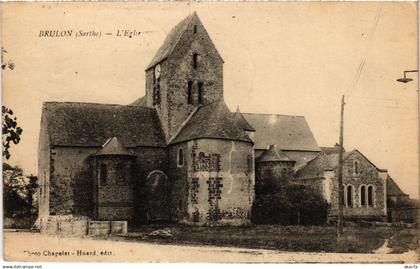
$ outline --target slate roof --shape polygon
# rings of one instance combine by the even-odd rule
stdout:
[[[322,152],[314,159],[308,162],[306,166],[299,170],[296,175],[297,178],[307,178],[318,177],[322,175],[325,170],[331,170],[335,169],[338,165],[338,159],[339,155],[338,152]],[[351,154],[355,151],[350,152],[343,152],[343,160],[347,158]]]
[[[156,53],[149,65],[145,68],[148,70],[164,60],[170,56],[176,47],[179,41],[188,28],[191,21],[201,25],[205,32],[205,35],[209,37],[196,12],[194,12],[180,22],[173,28],[171,30],[166,37],[163,43]],[[223,60],[219,53],[212,42],[208,45],[214,49],[216,53],[220,58],[223,62]]]
[[[386,188],[387,196],[408,196],[407,194],[403,192],[393,179],[388,175],[386,181]]]
[[[170,144],[173,144],[199,138],[209,138],[224,139],[248,142],[252,143],[252,141],[245,132],[239,125],[232,114],[229,110],[224,101],[219,101],[208,105],[199,107],[194,113],[186,124],[182,128],[175,137],[175,138],[170,141]]]
[[[196,12],[195,12],[190,15],[177,24],[174,28],[172,28],[168,35],[166,37],[163,43],[156,53],[154,57],[146,69],[147,70],[151,68],[168,57],[170,55],[177,44],[182,35],[186,29],[193,16],[197,16]]]
[[[137,99],[129,105],[134,106],[138,106],[145,107],[147,106],[146,99],[147,101],[146,96],[143,96]]]
[[[334,145],[336,146],[330,147],[319,147],[322,149],[320,150],[326,153],[339,153],[339,149],[340,149],[338,144]],[[342,150],[345,152],[345,149]]]
[[[297,171],[297,177],[304,178],[317,177],[321,175],[323,171],[328,170],[332,170],[336,169],[338,165],[339,153],[336,147],[332,148],[326,148],[326,151],[322,151],[317,157],[307,163],[308,164]],[[343,160],[347,159],[351,155],[356,152],[362,156],[380,172],[387,172],[387,169],[380,169],[365,156],[361,152],[355,149],[350,152],[343,152]]]
[[[100,150],[95,154],[96,156],[113,155],[124,155],[129,156],[131,155],[128,151],[121,143],[116,137],[111,137],[113,138],[109,138]]]
[[[304,117],[302,116],[293,116],[270,114],[241,113],[245,118],[256,130],[254,138],[256,149],[265,149],[272,144],[276,144],[279,149],[284,150],[313,151],[321,151]]]
[[[307,163],[315,158],[316,158],[319,153],[319,152],[299,151],[283,151],[284,154],[291,160],[295,161],[294,171],[297,171],[307,165]]]
[[[254,127],[249,124],[249,123],[244,117],[240,111],[238,106],[236,113],[235,111],[234,116],[236,120],[239,125],[243,130],[248,131],[255,132],[255,131]]]
[[[64,102],[46,102],[43,106],[43,120],[45,120],[51,144],[59,146],[75,146],[100,147],[111,137],[118,137],[119,141],[127,147],[143,146],[166,147],[165,138],[157,113],[155,109],[136,106],[115,105],[105,104]]]
[[[281,161],[290,162],[294,162],[294,161],[289,159],[282,151],[277,149],[276,146],[277,145],[270,145],[269,149],[260,156],[256,161],[257,162],[276,162]]]

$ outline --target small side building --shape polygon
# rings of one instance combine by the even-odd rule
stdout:
[[[296,171],[307,164],[311,160],[315,158],[321,151],[305,117],[301,116],[270,114],[248,113],[242,113],[245,120],[252,126],[255,131],[251,137],[255,143],[255,158],[258,159],[263,153],[267,151],[270,145],[276,145],[277,149],[282,151],[289,159],[295,161],[294,170]]]
[[[102,149],[92,156],[93,186],[93,198],[94,210],[92,215],[95,219],[102,220],[132,220],[134,216],[135,180],[135,166],[136,156],[129,153],[116,137],[112,137],[104,144]]]
[[[359,151],[356,149],[350,152],[344,152],[343,159],[343,186],[344,196],[342,200],[344,217],[348,220],[372,220],[385,221],[387,216],[386,193],[386,188],[387,170],[380,169],[377,167]],[[336,147],[332,148],[323,148],[323,152],[296,173],[294,182],[313,186],[331,205],[329,216],[330,220],[336,219],[338,214],[338,183],[337,175],[339,148]]]
[[[293,174],[295,162],[294,160],[290,160],[282,151],[277,149],[276,145],[270,145],[267,151],[262,154],[256,161],[256,167],[255,171],[256,175],[256,186],[263,188],[266,185],[270,186],[283,185],[288,183],[289,179],[293,179]]]
[[[387,182],[387,208],[388,222],[392,222],[395,223],[399,222],[412,223],[419,223],[420,211],[420,205],[419,201],[414,199],[410,199],[409,195],[403,192],[394,180],[388,175],[386,182]]]
[[[255,182],[254,169],[253,142],[232,115],[222,99],[221,101],[204,106],[199,107],[174,138],[170,141],[168,146],[172,179],[172,204],[175,205],[173,215],[177,221],[193,224],[206,224],[210,225],[223,224],[241,225],[249,223],[254,194],[254,186]]]
[[[43,105],[38,155],[39,203],[39,219],[45,219],[52,215],[62,215],[85,216],[95,219],[112,220],[132,220],[131,223],[143,223],[147,221],[147,215],[164,210],[157,203],[155,208],[145,208],[148,191],[146,183],[154,170],[167,175],[168,158],[164,133],[160,125],[158,115],[154,109],[142,107],[104,104],[53,102],[47,102]]]

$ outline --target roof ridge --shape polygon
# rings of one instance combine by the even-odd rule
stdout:
[[[114,138],[117,138],[115,136],[113,137],[108,138],[104,144],[101,146],[104,147]]]
[[[105,144],[102,147],[95,155],[95,156],[108,155],[128,155],[132,156],[127,149],[116,136],[112,136],[114,137],[109,138]]]
[[[228,138],[220,136],[212,135],[201,135],[200,137],[188,139],[182,139],[182,140],[171,143],[168,143],[168,145],[173,145],[185,142],[192,140],[205,139],[216,139],[230,141],[238,141],[248,143],[254,144],[253,143],[252,141],[246,141],[242,139],[236,138]]]
[[[195,11],[187,17],[184,19],[188,21],[183,26],[183,28],[181,32],[180,31],[178,38],[177,36],[175,44],[179,44],[178,43],[181,38],[187,27],[190,23],[192,19],[193,16],[196,15],[197,15]],[[173,51],[176,46],[173,46],[169,52],[168,55],[171,55]]]
[[[65,101],[64,102],[58,101],[47,101],[43,102],[44,106],[46,104],[69,104],[86,105],[105,106],[114,106],[136,108],[140,109],[144,109],[155,110],[155,108],[149,107],[140,106],[134,105],[114,104],[104,103],[83,102],[79,102]]]
[[[195,114],[201,109],[217,103],[219,103],[223,100],[219,100],[208,104],[202,105],[197,106],[183,122],[182,122],[180,127],[174,135],[168,140],[168,144],[172,143],[172,141],[176,139],[176,138],[182,130],[188,123]],[[211,113],[215,113],[213,109]]]
[[[42,111],[42,120],[48,133],[51,144],[57,146],[89,146],[96,147],[101,146],[111,137],[117,136],[121,143],[127,146],[151,146],[166,147],[166,143],[163,131],[157,113],[156,109],[134,106],[97,103],[65,102],[48,102],[43,104]]]
[[[180,21],[174,26],[172,27],[166,35],[165,39],[164,39],[162,44],[158,49],[151,61],[147,66],[145,70],[146,71],[150,69],[154,66],[158,64],[168,58],[168,56],[172,54],[173,51],[176,46],[190,23],[192,18],[197,15],[195,11],[193,13],[189,15]],[[162,48],[165,44],[171,33],[175,34],[174,39],[173,46],[169,47],[168,51],[164,53],[163,57],[157,57],[161,51]],[[179,30],[179,33],[174,31]],[[177,27],[181,27],[178,30]]]
[[[170,144],[179,134],[182,130],[187,124],[191,119],[193,116],[202,106],[199,106],[194,109],[187,118],[187,119],[182,122],[180,127],[174,135],[169,139],[167,144]]]
[[[231,112],[227,106],[223,99],[201,106],[199,106],[194,114],[191,118],[174,138],[170,140],[169,144],[174,144],[194,139],[207,138],[212,138],[229,140],[242,141],[253,143],[253,142],[242,128],[237,123],[234,119]],[[203,126],[206,124],[202,121],[209,121],[211,124],[205,128]],[[224,126],[222,131],[222,126]]]
[[[390,182],[390,183],[394,185],[394,187],[398,188],[397,189],[397,192],[399,192],[404,195],[408,195],[408,194],[404,192],[401,188],[389,174],[387,174],[387,179],[386,177],[387,184],[389,180]],[[388,188],[392,186],[390,186],[388,187],[387,185],[387,191],[388,193]]]
[[[257,131],[255,129],[248,121],[240,111],[239,107],[238,105],[236,112],[233,113],[235,119],[239,126],[245,130],[245,131],[249,131],[253,132]]]
[[[275,144],[271,144],[267,150],[257,159],[257,162],[263,162],[276,161],[291,162],[295,162],[295,161],[290,159],[281,149],[277,149],[276,145]]]

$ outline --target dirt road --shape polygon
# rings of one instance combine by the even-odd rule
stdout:
[[[8,261],[48,261],[111,262],[212,262],[235,263],[302,263],[306,262],[339,263],[349,263],[353,262],[362,263],[368,262],[377,263],[414,263],[418,258],[417,254],[413,251],[400,254],[366,254],[287,252],[269,250],[222,247],[210,247],[165,245],[137,242],[127,242],[104,240],[99,240],[88,238],[79,239],[75,238],[61,238],[41,235],[37,233],[21,232],[4,232],[4,258]]]

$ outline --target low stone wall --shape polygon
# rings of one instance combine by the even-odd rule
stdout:
[[[410,207],[404,207],[406,208],[400,207],[402,208],[392,208],[388,209],[389,221],[393,222],[394,223],[398,222],[415,223],[419,223],[420,212],[420,208]]]
[[[41,233],[50,235],[71,236],[83,236],[87,235],[88,231],[88,225],[89,219],[86,217],[61,216],[60,216],[50,216],[45,219],[41,219],[39,227]]]
[[[126,234],[127,232],[127,221],[89,221],[88,234],[91,236],[102,236],[112,234]]]
[[[39,227],[42,234],[65,236],[71,236],[80,237],[88,235],[91,236],[102,236],[112,234],[123,234],[127,233],[127,221],[93,221],[86,217],[62,216],[50,216],[45,219],[41,219]]]

